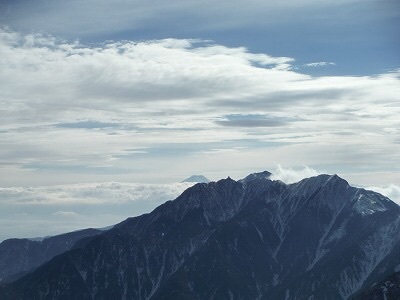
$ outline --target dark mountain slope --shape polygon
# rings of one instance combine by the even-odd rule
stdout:
[[[390,300],[396,300],[400,299],[400,272],[396,272],[387,277],[382,281],[375,284],[359,294],[357,297],[351,298],[354,300],[379,300],[383,299]]]
[[[96,229],[86,229],[84,230],[77,231],[46,238],[40,241],[38,241],[27,239],[9,239],[0,243],[0,282],[10,280],[10,278],[14,278],[20,276],[30,270],[35,268],[54,257],[72,248],[77,241],[83,238],[92,236],[101,233],[101,231]]]
[[[175,200],[167,202],[148,214],[126,220],[108,231],[95,237],[78,248],[60,255],[30,274],[4,287],[0,293],[0,299],[73,299],[82,291],[79,299],[308,299],[343,299],[360,290],[365,280],[377,281],[382,279],[381,275],[392,270],[400,226],[400,208],[388,199],[376,193],[349,186],[346,181],[336,176],[323,175],[303,180],[295,184],[287,185],[279,181],[271,181],[265,173],[251,175],[240,181],[227,179],[207,184],[198,184],[187,190]],[[378,266],[383,272],[374,272]]]

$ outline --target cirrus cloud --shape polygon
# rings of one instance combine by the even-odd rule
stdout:
[[[333,62],[314,62],[312,63],[304,64],[305,67],[319,67],[332,66],[337,65]]]

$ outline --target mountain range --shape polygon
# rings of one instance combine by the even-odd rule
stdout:
[[[0,282],[11,281],[16,278],[18,278],[51,259],[56,256],[71,249],[75,244],[78,241],[86,237],[101,233],[103,231],[96,229],[87,229],[45,238],[31,239],[24,238],[22,239],[9,239],[0,243]]]
[[[76,241],[73,246],[16,280],[3,283],[0,288],[0,299],[283,299],[371,299],[378,290],[387,293],[378,295],[399,295],[395,279],[400,267],[400,207],[389,199],[375,192],[353,187],[336,175],[321,175],[305,179],[293,184],[270,180],[270,172],[253,173],[241,180],[236,181],[230,178],[208,183],[199,183],[186,190],[176,199],[162,204],[150,213],[128,219],[103,232],[89,235]]]

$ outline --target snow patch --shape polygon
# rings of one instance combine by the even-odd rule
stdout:
[[[279,274],[274,274],[273,279],[273,286],[277,286],[279,283]]]
[[[341,281],[338,286],[340,295],[345,299],[349,296],[361,288],[365,280],[382,260],[392,251],[394,246],[398,239],[396,238],[399,227],[400,218],[396,220],[398,221],[381,228],[372,236],[361,245],[361,249],[364,254],[364,258],[359,263],[359,269],[357,272],[352,268],[349,267],[342,271],[340,275]]]
[[[354,206],[355,210],[362,215],[369,215],[378,212],[384,211],[386,210],[385,206],[381,204],[379,200],[370,198],[366,195],[362,194],[360,194]]]

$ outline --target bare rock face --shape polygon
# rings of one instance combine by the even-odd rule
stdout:
[[[379,299],[395,300],[400,299],[400,272],[395,272],[381,281],[372,285],[372,286],[364,290],[352,299],[357,300],[381,300]]]

